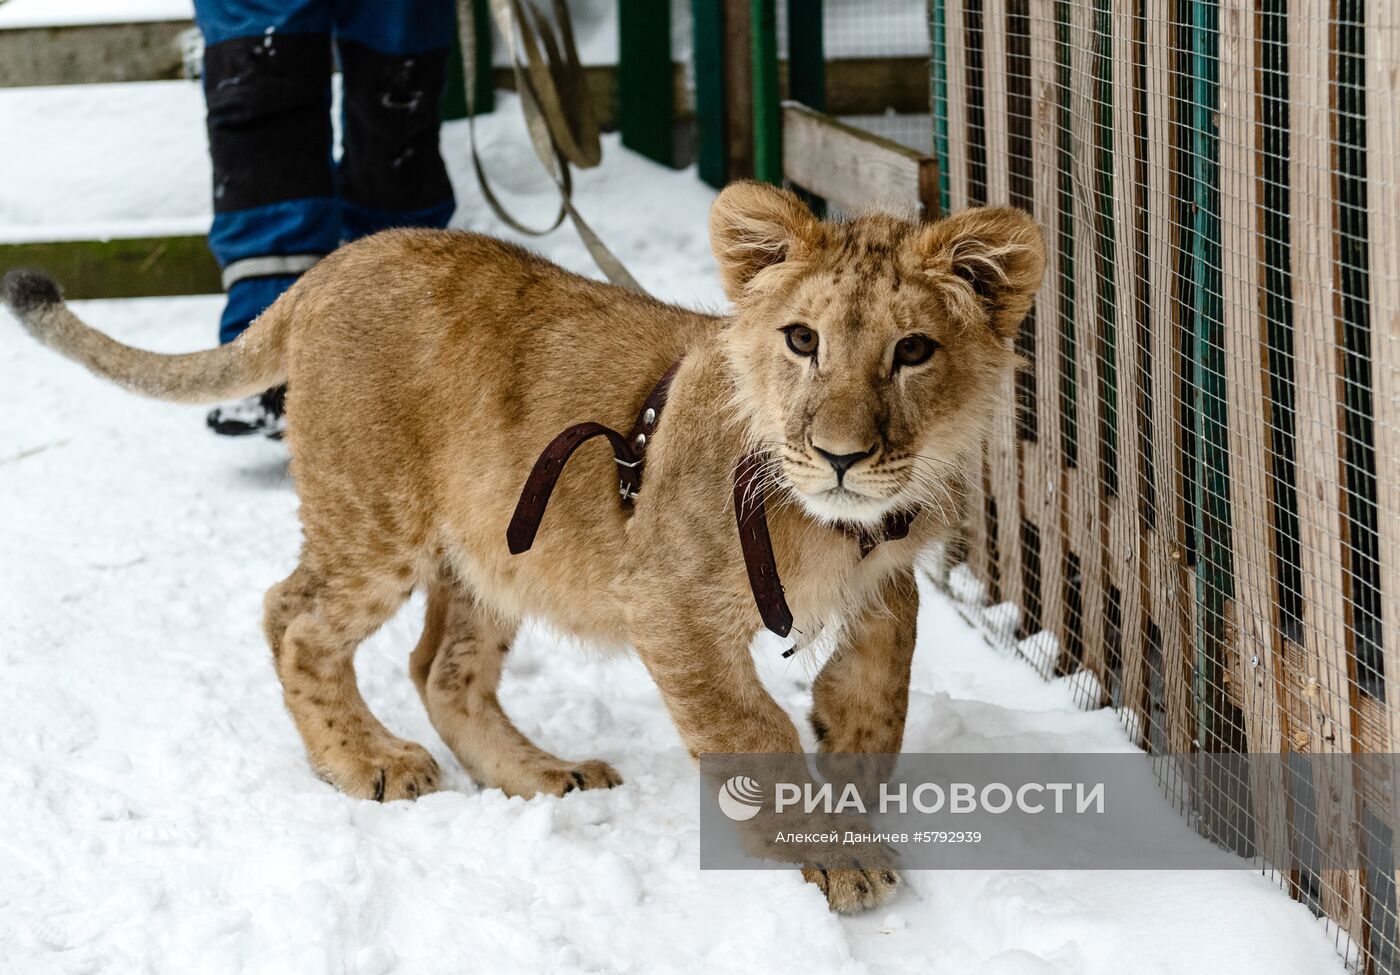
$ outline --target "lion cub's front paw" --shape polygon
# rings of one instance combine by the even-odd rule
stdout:
[[[807,881],[816,885],[826,895],[829,907],[834,912],[845,914],[857,913],[877,907],[892,899],[900,883],[899,875],[894,871],[887,869],[866,870],[862,869],[840,869],[828,870],[813,868],[804,868],[802,874]]]
[[[599,760],[590,760],[578,763],[552,762],[520,767],[508,780],[500,783],[501,788],[509,795],[526,798],[539,794],[561,796],[577,790],[609,789],[621,784],[623,780],[620,774],[611,766]]]
[[[438,790],[440,772],[437,763],[423,747],[414,743],[387,736],[362,742],[357,749],[353,743],[328,749],[315,764],[319,775],[348,795],[383,802],[415,798]]]

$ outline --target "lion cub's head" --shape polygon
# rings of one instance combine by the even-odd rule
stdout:
[[[974,460],[1000,408],[1005,377],[1017,362],[1008,342],[1028,310],[1044,269],[1044,244],[1039,230],[1024,212],[1009,208],[972,209],[927,226],[884,215],[866,215],[847,222],[819,222],[794,194],[755,182],[728,186],[712,206],[709,231],[726,291],[736,307],[736,321],[724,334],[734,371],[738,402],[753,435],[774,459],[769,471],[777,482],[791,488],[811,515],[826,520],[874,524],[893,509],[946,502],[946,479]]]

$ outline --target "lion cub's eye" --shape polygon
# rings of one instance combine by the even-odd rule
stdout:
[[[788,347],[795,353],[801,356],[810,357],[816,354],[819,342],[818,334],[812,329],[802,324],[792,324],[782,330],[785,334]]]
[[[915,334],[904,337],[897,343],[894,358],[896,368],[920,365],[928,360],[938,348],[938,343],[924,335]]]

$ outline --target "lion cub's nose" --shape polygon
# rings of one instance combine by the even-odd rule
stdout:
[[[842,483],[845,473],[856,463],[871,456],[875,451],[874,447],[863,451],[840,454],[835,454],[813,444],[813,449],[827,461],[836,473],[838,485]]]

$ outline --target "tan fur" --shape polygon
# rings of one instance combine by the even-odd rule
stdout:
[[[410,668],[435,728],[474,778],[518,796],[615,785],[621,778],[607,764],[554,758],[529,742],[502,711],[495,689],[515,627],[528,614],[587,640],[637,648],[691,753],[801,750],[797,729],[760,685],[747,647],[760,625],[743,567],[731,504],[732,470],[756,446],[767,450],[770,530],[797,632],[807,639],[829,621],[844,621],[840,648],[815,682],[813,718],[822,750],[897,752],[902,738],[917,601],[911,568],[916,552],[955,529],[964,476],[976,472],[1014,357],[1006,346],[1043,272],[1041,236],[1020,211],[977,209],[923,228],[885,215],[819,223],[792,194],[755,184],[734,184],[715,201],[710,230],[734,317],[710,317],[572,275],[510,244],[467,233],[395,230],[347,246],[315,266],[231,348],[174,358],[130,350],[80,324],[62,304],[21,311],[34,334],[98,372],[141,393],[184,400],[217,399],[287,379],[288,438],[305,535],[300,567],[267,594],[265,627],[289,708],[316,770],[350,795],[388,800],[435,789],[439,771],[425,749],[391,735],[368,710],[355,685],[353,652],[419,586],[429,590],[427,623]],[[631,511],[619,505],[613,459],[604,445],[585,446],[561,478],[532,551],[511,557],[503,536],[519,491],[539,451],[566,425],[594,419],[625,430],[657,377],[685,357],[650,449],[642,494]],[[892,873],[810,873],[840,911],[879,904],[898,882]],[[890,509],[919,507],[909,538],[880,545],[867,559],[832,520],[876,525]],[[893,345],[908,333],[924,333],[942,345],[927,365],[894,371]],[[845,476],[853,494],[824,494],[836,481],[812,445],[837,453],[877,449]],[[792,354],[780,329],[796,321],[817,330],[822,345],[815,361]]]

